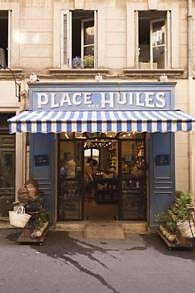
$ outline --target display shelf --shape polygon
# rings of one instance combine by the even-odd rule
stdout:
[[[179,232],[177,232],[177,242],[175,243],[170,242],[159,230],[158,233],[161,239],[162,239],[169,249],[185,249],[192,250],[194,247],[194,239],[189,239],[183,238]]]
[[[107,204],[114,203],[118,203],[118,197],[119,193],[118,188],[118,181],[117,179],[107,178],[98,178],[98,180],[96,180],[96,188],[95,197],[96,203],[109,203]]]
[[[20,235],[17,240],[17,243],[22,244],[37,244],[42,245],[45,240],[48,230],[48,228],[45,230],[41,236],[41,237],[32,238],[31,236],[32,232],[29,228],[25,227]]]

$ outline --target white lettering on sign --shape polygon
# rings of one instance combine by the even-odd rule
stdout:
[[[48,96],[46,93],[38,93],[37,95],[38,97],[37,108],[42,108],[42,105],[47,105],[49,101]]]
[[[142,102],[142,94],[138,93],[135,94],[136,98],[136,104],[137,106],[141,106],[144,107],[145,106],[144,103],[144,99]]]
[[[72,101],[74,105],[80,105],[82,102],[81,97],[81,93],[74,93],[72,97]]]
[[[57,103],[55,100],[55,95],[56,97],[55,93],[51,93],[51,108],[58,108],[60,106],[58,101]]]
[[[110,93],[101,93],[101,106],[102,108],[106,108],[108,106],[109,108],[113,108],[114,107],[113,92],[108,92]]]
[[[164,108],[166,104],[165,97],[164,93],[162,92],[158,92],[160,93],[156,93],[156,107],[163,108]]]
[[[88,92],[84,93],[86,92],[83,93],[84,97],[84,100],[83,101],[85,105],[91,105],[92,104],[91,97],[91,93],[86,93]]]
[[[145,106],[147,107],[154,108],[155,104],[154,106],[154,93],[152,92],[147,92],[145,95]]]
[[[70,98],[69,93],[64,93],[63,97],[60,104],[62,108],[62,106],[70,105],[69,106],[71,105],[71,101]]]
[[[46,108],[57,109],[61,110],[64,108],[76,107],[73,109],[107,109],[105,110],[114,109],[126,109],[134,107],[141,108],[160,108],[162,109],[166,107],[168,102],[168,98],[164,92],[153,92],[145,91],[136,92],[132,91],[128,92],[115,91],[117,92],[53,92],[43,93],[41,92],[37,93],[37,108],[40,109]]]

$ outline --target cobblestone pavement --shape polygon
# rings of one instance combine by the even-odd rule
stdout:
[[[91,240],[83,238],[81,234],[77,232],[69,234],[65,232],[55,232],[50,231],[43,246],[17,244],[16,240],[19,234],[19,230],[11,229],[6,230],[0,230],[0,293],[29,293],[44,292],[53,293],[57,292],[64,293],[148,293],[195,293],[195,249],[192,251],[182,251],[168,250],[158,235],[153,234],[139,235],[128,235],[124,240]]]

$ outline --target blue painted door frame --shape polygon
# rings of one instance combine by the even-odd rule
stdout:
[[[174,142],[175,142],[173,133],[155,133],[151,135],[149,151],[149,175],[148,198],[148,215],[149,223],[151,227],[158,225],[158,214],[162,213],[174,202],[175,198],[175,146]]]
[[[46,134],[36,133],[29,135],[30,157],[30,178],[33,178],[38,181],[39,186],[40,194],[43,199],[43,204],[45,208],[49,211],[50,215],[50,219],[51,223],[55,222],[56,212],[56,183],[57,185],[56,178],[57,178],[56,157],[57,150],[56,149],[56,134]]]
[[[151,227],[157,225],[157,215],[166,210],[175,199],[175,173],[174,144],[174,134],[168,133],[155,133],[148,136],[150,137],[147,141],[146,145],[147,149],[148,171],[148,202],[147,206],[148,222]],[[38,181],[40,188],[40,190],[44,200],[44,205],[49,211],[51,215],[51,222],[55,222],[56,218],[57,178],[57,155],[56,157],[57,150],[56,135],[52,134],[31,134],[29,139],[30,145],[30,176]]]

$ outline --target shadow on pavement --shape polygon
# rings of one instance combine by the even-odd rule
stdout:
[[[149,234],[141,235],[142,238],[147,249],[148,248],[152,248],[155,250],[156,250],[165,255],[179,257],[179,258],[195,260],[195,247],[193,250],[189,249],[175,248],[177,249],[171,248],[173,249],[168,248],[166,244],[163,241],[158,234],[154,233],[153,234]]]
[[[70,264],[79,270],[93,277],[99,281],[102,285],[109,289],[114,293],[120,293],[110,285],[104,278],[104,277],[99,274],[94,270],[89,269],[79,261],[78,255],[85,256],[93,262],[94,262],[94,267],[99,264],[105,268],[103,269],[109,270],[108,266],[98,258],[94,256],[94,252],[98,252],[102,254],[107,254],[114,259],[116,258],[109,253],[110,249],[102,248],[102,247],[91,244],[84,240],[80,240],[69,237],[68,232],[54,231],[55,232],[49,231],[45,242],[43,246],[31,245],[31,247],[41,253],[64,262],[67,264]],[[11,241],[16,241],[21,232],[20,233],[16,232],[15,233],[11,232],[6,238]],[[101,259],[105,259],[102,256]]]

